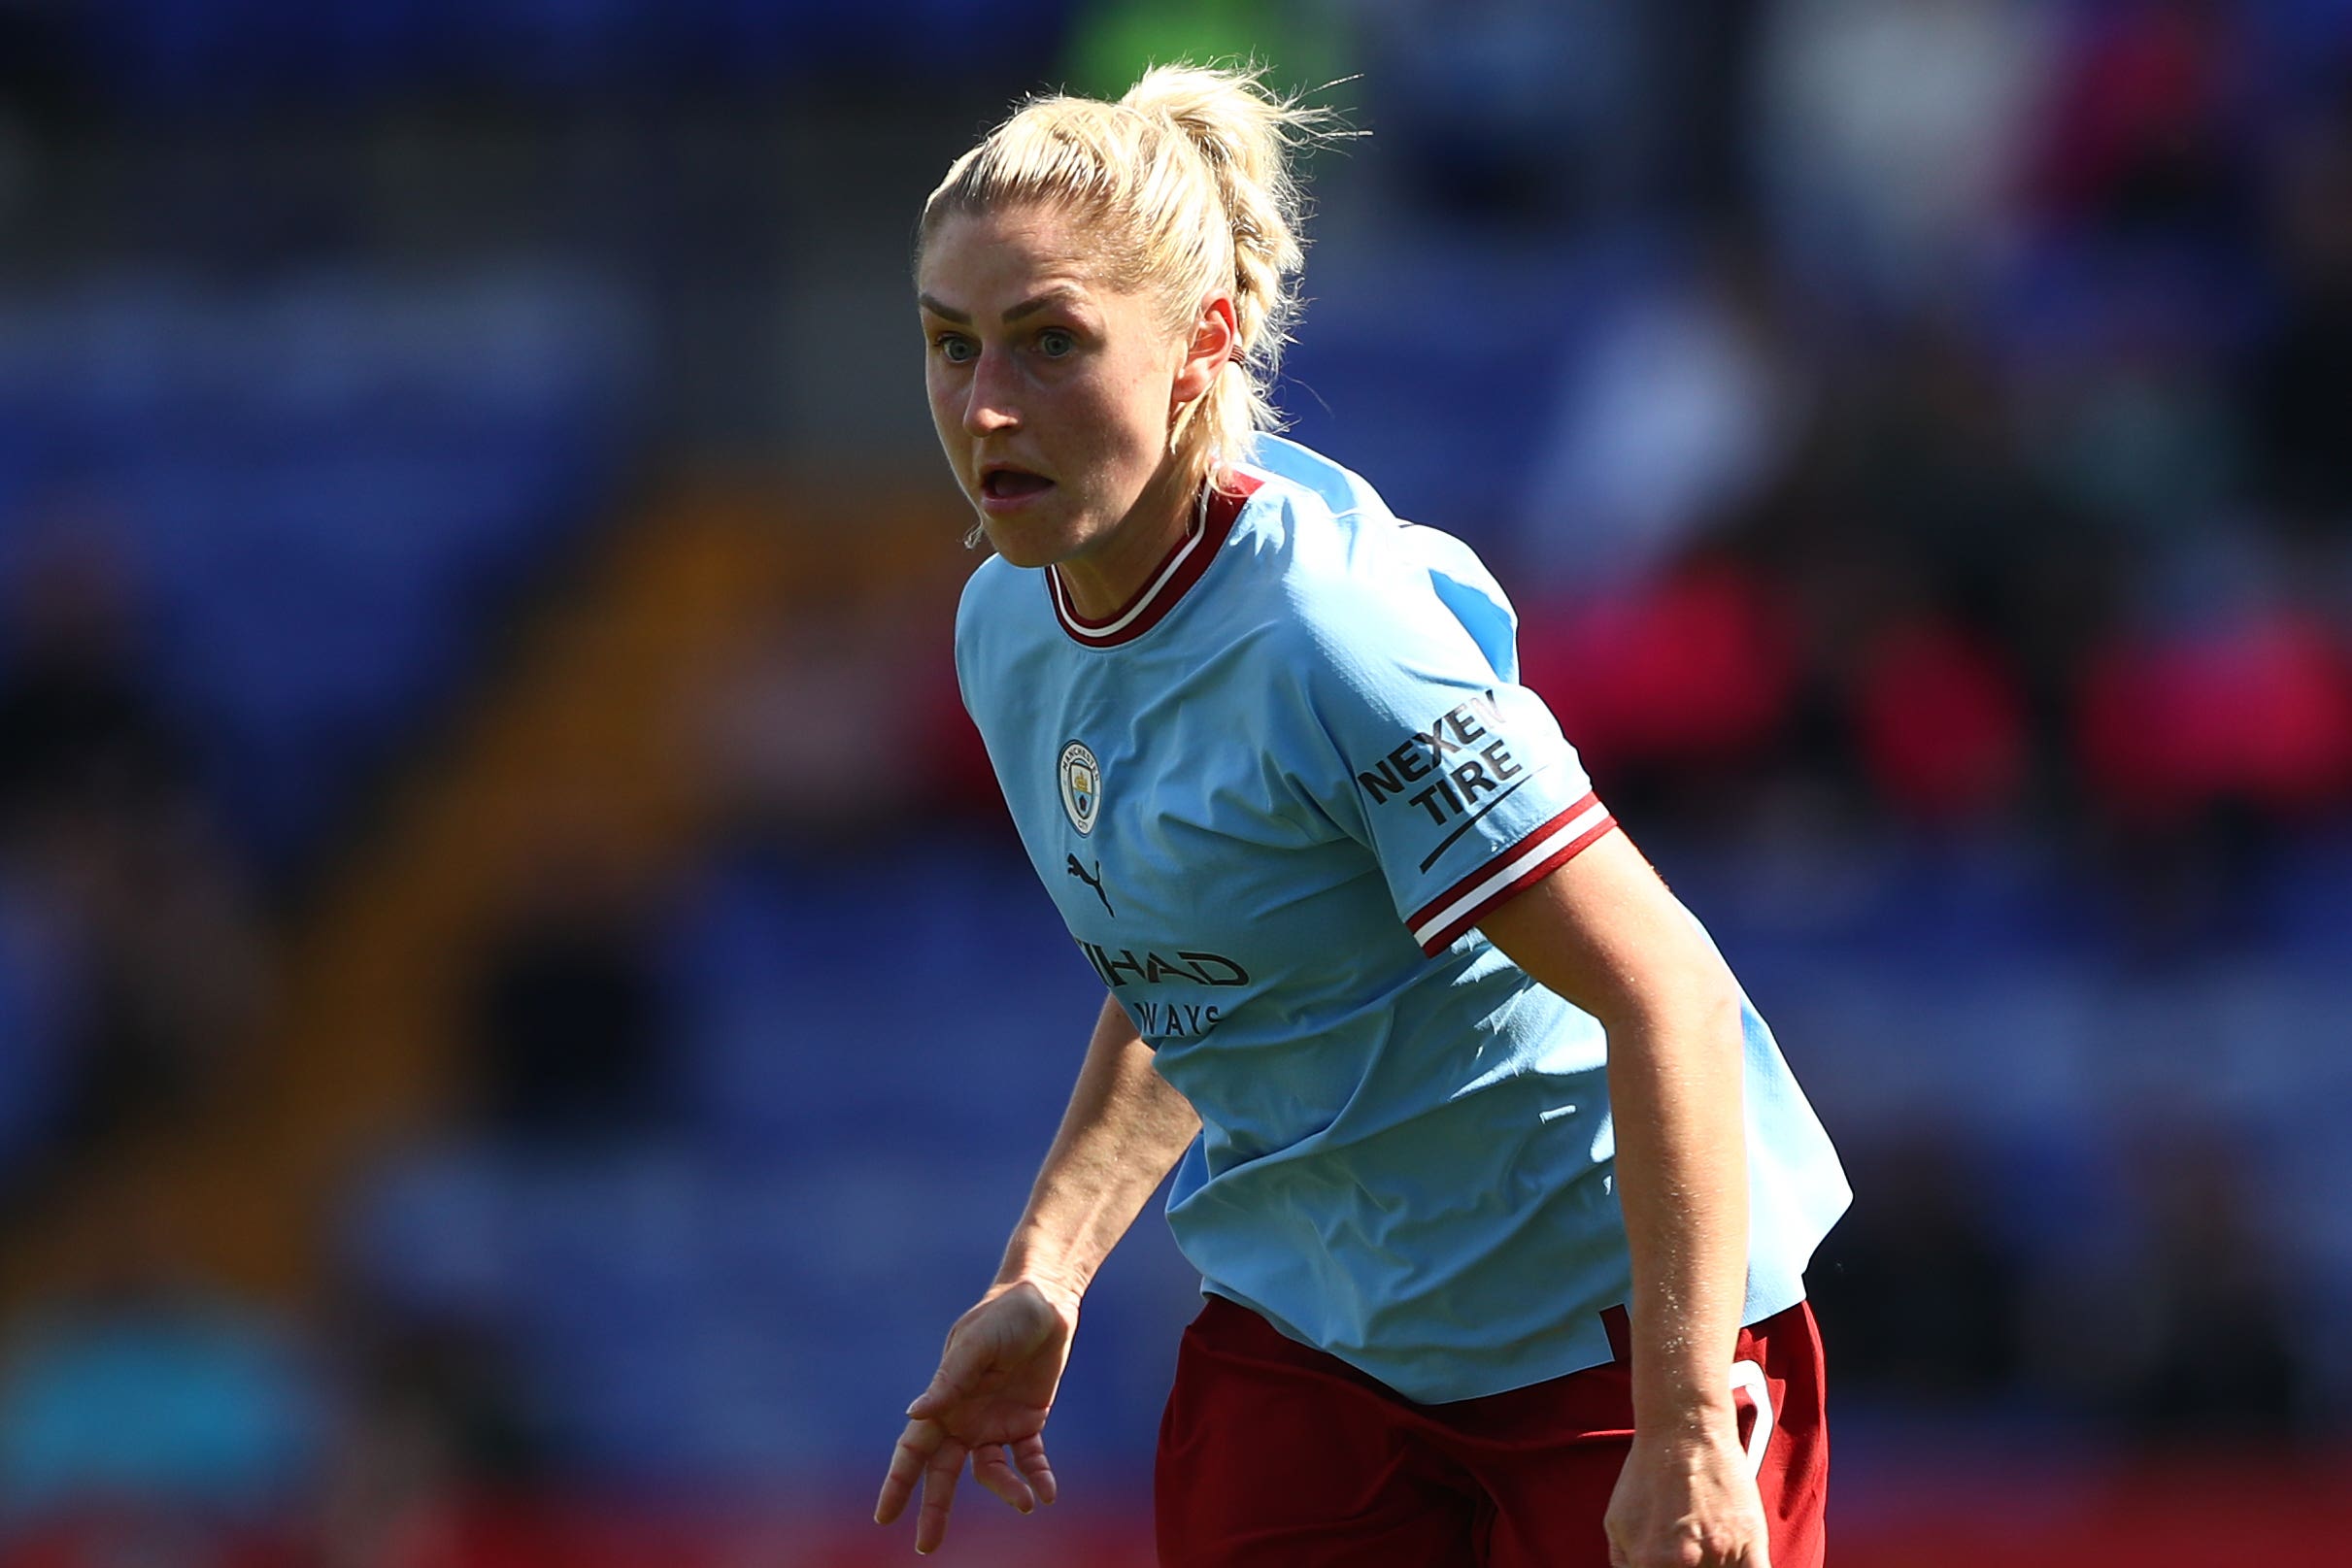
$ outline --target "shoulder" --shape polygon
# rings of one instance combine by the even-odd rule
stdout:
[[[1062,641],[1053,621],[1050,602],[1036,572],[1020,568],[991,553],[969,575],[959,599],[955,624],[954,658],[958,683],[966,709],[986,732],[993,717],[1025,687],[1033,687],[1054,663]]]
[[[1256,486],[1244,517],[1260,587],[1277,591],[1288,613],[1283,619],[1304,635],[1344,637],[1368,630],[1364,615],[1410,586],[1409,565],[1399,559],[1396,537],[1405,530],[1374,490],[1358,476],[1300,446],[1276,437],[1260,436],[1241,475]]]
[[[991,640],[1019,632],[1025,612],[1035,613],[1046,606],[1034,574],[1012,565],[991,552],[970,575],[961,592],[956,617],[956,641],[959,660]]]
[[[981,561],[968,578],[961,592],[958,614],[958,627],[986,615],[991,608],[1002,602],[1023,584],[1029,576],[992,552]]]
[[[1241,468],[1262,482],[1271,482],[1279,492],[1311,499],[1313,505],[1333,517],[1350,517],[1369,514],[1394,518],[1385,502],[1363,478],[1343,465],[1296,442],[1269,433],[1260,433],[1253,442],[1250,458]]]
[[[1401,651],[1436,643],[1454,647],[1466,637],[1498,667],[1507,662],[1516,620],[1501,587],[1468,546],[1442,530],[1401,520],[1363,478],[1293,442],[1261,435],[1244,472],[1260,482],[1250,511],[1258,551],[1275,569],[1266,576],[1280,586],[1289,650],[1314,665],[1391,661]]]

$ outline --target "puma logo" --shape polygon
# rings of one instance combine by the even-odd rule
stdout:
[[[1100,864],[1099,858],[1095,863],[1095,873],[1091,875],[1072,852],[1067,857],[1066,867],[1069,874],[1079,879],[1095,891],[1107,913],[1116,918],[1116,913],[1099,878]]]

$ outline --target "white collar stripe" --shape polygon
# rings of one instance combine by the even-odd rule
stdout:
[[[1082,621],[1070,605],[1057,567],[1048,568],[1055,603],[1068,632],[1074,637],[1089,642],[1115,639],[1153,606],[1160,592],[1205,537],[1205,530],[1194,529],[1171,555],[1140,595],[1116,618],[1096,625]]]

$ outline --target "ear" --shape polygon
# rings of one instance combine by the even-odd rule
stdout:
[[[1239,337],[1234,305],[1229,293],[1218,292],[1207,297],[1194,319],[1185,358],[1179,365],[1172,395],[1172,413],[1198,400],[1213,387],[1220,373],[1239,352]]]

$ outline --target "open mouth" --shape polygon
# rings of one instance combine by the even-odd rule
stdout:
[[[1001,467],[988,470],[982,476],[980,488],[985,501],[1013,503],[1027,499],[1052,487],[1053,482],[1040,475],[1017,468]]]

